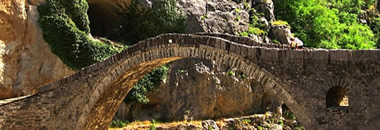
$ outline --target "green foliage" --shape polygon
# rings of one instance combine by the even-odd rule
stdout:
[[[293,27],[292,29],[295,33],[295,35],[304,41],[305,45],[310,47],[331,48],[362,49],[370,49],[375,47],[375,39],[373,33],[368,26],[357,22],[357,17],[360,10],[365,4],[364,0],[324,0],[273,0],[276,8],[275,12],[278,19],[282,19],[288,22]]]
[[[277,40],[273,40],[273,43],[280,44],[282,44]]]
[[[210,124],[208,127],[208,130],[213,130],[212,126]]]
[[[117,120],[112,120],[110,127],[111,128],[124,128],[122,127],[126,126],[127,122],[121,121],[123,120],[115,119]]]
[[[304,130],[306,129],[302,126],[298,126],[293,128],[295,130]]]
[[[378,47],[376,48],[380,48],[380,17],[376,17],[378,18],[373,19],[370,24],[370,26],[372,30],[375,35],[375,39],[377,40],[376,46]]]
[[[283,120],[278,120],[278,122],[276,122],[282,126],[284,125]]]
[[[241,32],[240,31],[239,36],[247,37],[251,34],[253,34],[259,36],[266,36],[267,34],[267,32],[263,30],[259,29],[261,28],[253,27],[251,24],[248,31],[249,32]]]
[[[249,8],[250,7],[248,2],[244,2],[244,8]]]
[[[66,65],[74,69],[78,69],[92,64],[102,60],[112,55],[121,51],[124,47],[111,44],[106,44],[99,41],[94,40],[88,36],[89,30],[89,23],[87,13],[88,6],[86,0],[71,0],[67,1],[59,0],[47,0],[46,3],[38,7],[38,10],[40,14],[39,22],[43,31],[43,35],[44,39],[48,42],[53,53],[57,55]]]
[[[132,89],[128,94],[124,101],[125,102],[128,104],[139,102],[140,103],[145,103],[145,104],[149,102],[149,99],[144,95],[149,91],[150,91],[154,89],[154,86],[156,86],[160,84],[164,81],[166,80],[168,71],[169,70],[168,65],[164,65],[155,69],[151,72],[147,74],[134,85]]]
[[[137,0],[132,0],[131,6],[130,4],[127,9],[123,10],[120,14],[122,17],[124,23],[121,24],[119,29],[113,33],[111,39],[122,41],[126,44],[129,45],[133,44],[141,40],[161,34],[166,33],[183,33],[186,26],[185,18],[183,14],[179,13],[178,14],[179,10],[176,6],[176,0],[158,0],[154,2],[151,9],[142,7]],[[144,95],[149,91],[153,90],[155,86],[159,84],[166,79],[168,69],[166,65],[158,68],[147,74],[140,80],[134,86],[127,96],[124,100],[124,102],[129,103],[134,103],[138,102],[143,103],[148,103],[149,99]],[[206,14],[204,19],[208,17]]]
[[[180,33],[184,32],[186,25],[185,16],[181,13],[177,13],[180,12],[176,5],[176,0],[158,0],[153,2],[151,9],[147,8],[140,7],[138,0],[133,0],[129,7],[120,13],[123,19],[123,23],[119,26],[121,27],[118,31],[114,32],[112,39],[123,41],[127,41],[127,45],[133,44],[141,40],[161,34],[166,33]]]
[[[204,20],[208,18],[208,16],[206,14],[201,16],[201,20]]]
[[[240,31],[239,36],[248,37],[249,36],[248,32],[241,32]]]
[[[241,17],[240,19],[240,16],[236,16],[235,20],[238,21],[240,21]]]
[[[151,122],[152,122],[150,129],[151,130],[156,130],[156,122],[153,118]]]
[[[288,109],[285,109],[284,112],[283,117],[286,119],[296,119],[295,115]]]
[[[290,27],[290,26],[286,21],[278,20],[273,22],[272,21],[272,25],[284,25]]]
[[[250,15],[250,20],[249,27],[247,32],[244,32],[240,33],[240,36],[249,36],[249,34],[253,34],[259,36],[266,36],[268,33],[264,30],[266,30],[266,26],[264,22],[258,19],[261,19],[258,17],[262,17],[265,15],[261,13],[256,13],[256,10],[253,8],[251,8]]]
[[[263,17],[265,15],[261,13],[258,13],[254,14],[254,12],[256,12],[254,8],[252,8],[250,12],[250,27],[256,27],[262,29],[260,30],[265,30],[266,28],[266,26],[264,22],[259,20],[259,17]]]

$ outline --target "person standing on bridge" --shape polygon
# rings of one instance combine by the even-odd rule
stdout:
[[[303,42],[299,39],[296,37],[295,38],[293,37],[289,39],[291,40],[290,44],[290,48],[293,49],[303,49]]]

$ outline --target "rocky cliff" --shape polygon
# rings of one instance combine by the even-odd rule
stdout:
[[[73,71],[68,68],[62,63],[58,57],[52,54],[48,45],[42,37],[42,32],[37,21],[39,16],[36,5],[43,1],[34,0],[29,3],[24,0],[1,0],[0,9],[0,85],[0,99],[1,99],[24,95],[33,94],[39,86],[62,78],[73,73]]]

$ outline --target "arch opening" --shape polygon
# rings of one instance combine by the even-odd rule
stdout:
[[[337,86],[330,88],[327,93],[326,98],[326,108],[330,109],[347,110],[349,105],[349,102],[347,94],[347,90],[348,89],[344,88],[338,86]]]

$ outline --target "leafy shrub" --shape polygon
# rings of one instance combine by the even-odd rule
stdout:
[[[249,33],[250,34],[254,34],[258,36],[263,36],[267,35],[267,32],[262,30],[259,28],[251,26],[249,26],[248,34]]]
[[[296,36],[304,40],[305,46],[325,48],[335,48],[358,49],[370,49],[375,47],[375,39],[373,33],[368,26],[357,22],[357,16],[360,12],[360,10],[364,5],[362,0],[353,0],[355,1],[347,0],[338,1],[332,0],[323,1],[315,0],[273,0],[276,8],[275,12],[278,19],[282,19],[288,22],[292,27],[292,31],[294,31]]]
[[[120,24],[121,28],[112,35],[116,37],[111,38],[115,40],[126,41],[125,44],[130,45],[135,43],[141,40],[161,34],[166,33],[181,33],[185,31],[186,23],[184,15],[177,12],[180,12],[176,5],[176,0],[160,0],[154,1],[151,9],[141,7],[137,0],[132,0],[132,4],[120,14],[123,18],[124,23]],[[156,86],[166,79],[168,68],[167,64],[158,68],[147,74],[135,84],[133,88],[124,100],[127,104],[140,102],[141,103],[148,103],[149,99],[144,95],[148,92],[154,89],[154,86]],[[204,17],[207,18],[207,15]]]
[[[152,118],[152,123],[150,129],[151,130],[156,130],[156,121],[153,119]]]
[[[248,37],[249,36],[248,32],[241,32],[240,31],[239,36]]]
[[[204,20],[208,18],[208,16],[206,14],[201,16],[201,20]]]
[[[288,22],[280,20],[278,20],[273,22],[272,21],[272,25],[284,25],[290,27],[290,24],[289,26]]]
[[[232,70],[228,70],[227,73],[228,76],[235,76],[235,72]]]
[[[166,80],[168,71],[168,65],[164,65],[155,69],[151,72],[147,74],[134,85],[132,89],[124,100],[127,104],[135,103],[139,102],[140,103],[145,103],[145,104],[149,102],[149,100],[145,95],[148,91],[152,91],[154,88],[154,87],[160,84],[164,81]]]
[[[380,17],[378,17],[376,18],[371,21],[370,26],[372,30],[375,35],[375,40],[377,40],[376,46],[378,47],[376,48],[380,48]]]
[[[99,41],[94,40],[88,36],[90,31],[88,18],[87,13],[88,6],[86,0],[71,0],[67,1],[61,0],[47,0],[46,3],[38,7],[38,10],[40,14],[39,22],[43,31],[43,36],[50,46],[52,52],[56,55],[70,68],[77,69],[93,64],[121,51],[124,47],[110,44],[105,44]]]

